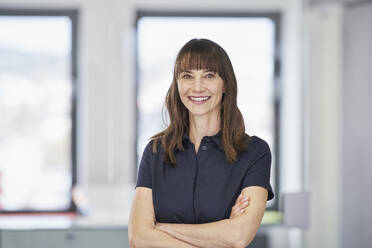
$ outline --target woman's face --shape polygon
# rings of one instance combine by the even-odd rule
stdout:
[[[181,100],[190,113],[194,115],[199,116],[209,115],[213,113],[218,113],[221,107],[222,96],[224,91],[224,83],[221,77],[216,73],[211,71],[205,70],[188,70],[180,73],[177,82],[178,89]]]

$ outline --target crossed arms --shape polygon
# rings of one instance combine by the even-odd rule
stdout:
[[[251,186],[243,189],[241,195],[237,200],[232,210],[230,218],[214,222],[202,224],[181,224],[155,223],[155,217],[152,198],[152,189],[143,187],[137,187],[132,207],[129,223],[128,231],[130,247],[135,248],[149,247],[156,248],[178,247],[183,248],[199,247],[202,248],[216,248],[220,247],[243,248],[247,246],[254,238],[261,222],[266,207],[266,203],[268,195],[267,189],[257,186]]]

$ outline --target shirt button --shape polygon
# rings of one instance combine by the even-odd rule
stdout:
[[[207,150],[207,146],[203,145],[202,147],[201,145],[201,149],[204,151]]]

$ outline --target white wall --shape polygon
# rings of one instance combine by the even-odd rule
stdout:
[[[372,1],[340,1],[311,1],[312,5],[306,9],[306,25],[308,38],[307,53],[308,68],[305,74],[305,84],[307,88],[305,109],[308,113],[309,136],[308,147],[307,181],[306,186],[311,191],[311,228],[305,232],[305,240],[306,247],[371,247],[371,211],[372,198],[370,193],[371,185],[371,164],[369,156],[372,151],[371,120],[371,85],[372,77],[370,66],[372,59],[372,49],[370,25],[372,16]]]
[[[308,122],[308,149],[306,169],[307,173],[306,187],[310,192],[311,196],[310,209],[310,228],[305,233],[305,243],[307,248],[320,247],[340,247],[340,208],[341,144],[341,126],[342,60],[342,7],[338,5],[327,5],[308,8],[305,14],[308,39],[307,50],[307,71],[305,75],[306,86],[306,110]]]

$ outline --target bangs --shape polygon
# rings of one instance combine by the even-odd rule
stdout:
[[[220,56],[218,56],[217,51],[209,46],[210,47],[196,46],[191,47],[184,47],[180,52],[177,58],[175,66],[175,77],[178,78],[180,73],[190,70],[207,70],[212,72],[217,73],[221,76],[222,71],[222,66],[219,62],[220,60]]]

